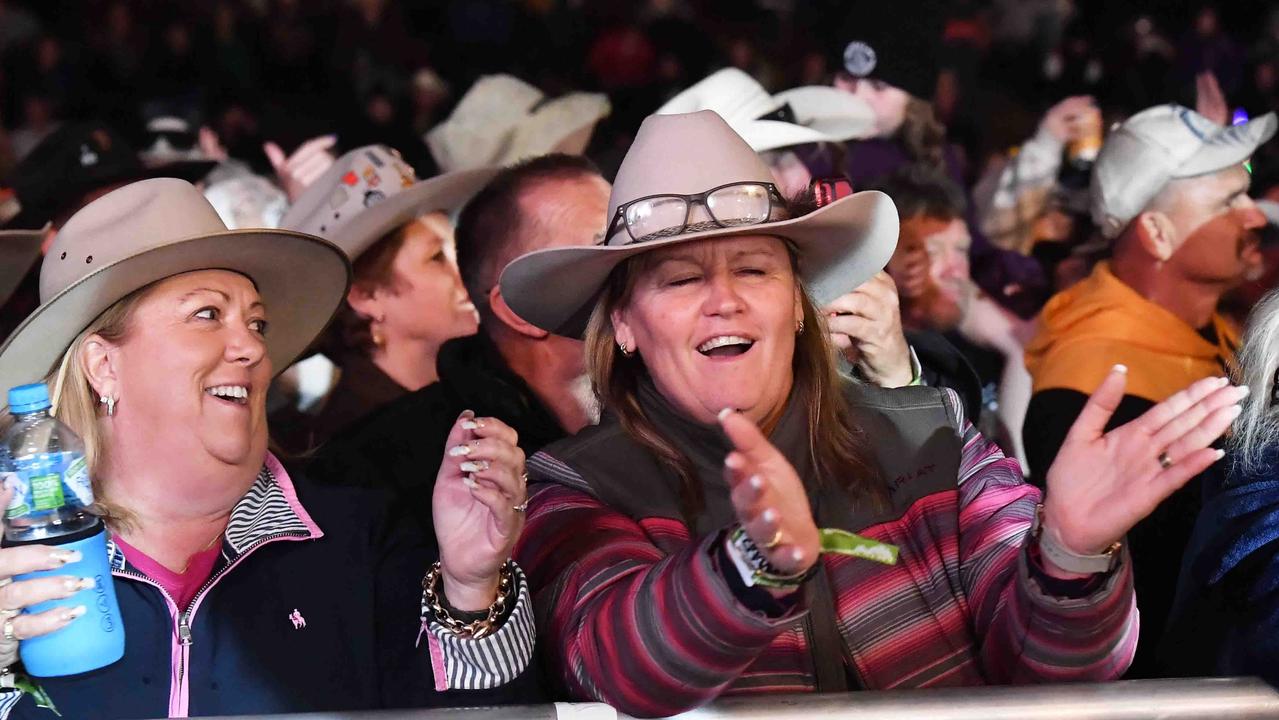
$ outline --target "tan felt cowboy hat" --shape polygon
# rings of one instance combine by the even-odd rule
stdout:
[[[428,132],[424,138],[440,168],[447,172],[486,166],[507,165],[529,158],[552,153],[581,154],[587,146],[596,124],[610,113],[611,105],[604,94],[572,93],[549,100],[537,88],[509,75],[500,74],[480,77],[466,93],[448,119]]]
[[[896,246],[899,222],[896,208],[886,194],[870,191],[853,194],[798,218],[700,230],[688,228],[680,234],[636,242],[622,225],[601,245],[545,249],[520,256],[506,267],[499,282],[504,299],[519,316],[539,327],[566,336],[580,336],[596,298],[611,270],[629,257],[663,247],[708,238],[766,234],[789,240],[798,251],[800,272],[814,300],[823,305],[863,283],[886,265]],[[611,224],[620,206],[632,201],[663,194],[695,194],[735,182],[772,183],[771,171],[755,152],[716,112],[703,111],[689,114],[651,116],[644,121],[617,174],[610,199],[608,220]],[[703,205],[693,204],[688,220],[703,227],[714,224]]]
[[[190,271],[216,268],[240,273],[253,280],[270,316],[271,330],[266,341],[275,372],[282,371],[323,330],[346,293],[349,280],[349,264],[340,250],[325,240],[305,234],[279,230],[228,231],[211,206],[191,184],[174,178],[158,178],[132,183],[99,198],[73,215],[57,234],[40,270],[40,305],[0,347],[0,389],[40,380],[48,373],[78,334],[103,312],[129,294],[159,280]]]
[[[825,142],[837,142],[868,137],[875,130],[875,114],[867,103],[851,94],[829,86],[798,87],[772,96],[751,76],[737,68],[725,68],[712,74],[675,96],[657,110],[657,114],[676,114],[707,110],[716,111],[757,153],[798,145]]]
[[[39,258],[41,244],[45,234],[45,230],[0,230],[0,305],[4,304]]]
[[[281,227],[322,237],[336,244],[353,261],[385,235],[420,215],[440,210],[450,215],[457,210],[497,174],[500,168],[488,167],[450,173],[422,181],[418,180],[412,167],[405,163],[395,151],[383,145],[370,145],[353,150],[342,156],[302,194],[281,220]]]

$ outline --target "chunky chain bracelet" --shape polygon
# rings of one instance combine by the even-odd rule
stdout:
[[[449,610],[444,606],[437,588],[439,583],[441,563],[437,561],[423,578],[423,608],[431,613],[436,621],[455,634],[473,639],[479,639],[490,635],[496,631],[498,621],[505,612],[514,583],[513,561],[509,561],[500,569],[497,597],[493,604],[488,608],[486,616],[468,623],[455,618]]]

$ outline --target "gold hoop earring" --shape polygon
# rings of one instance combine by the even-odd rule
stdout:
[[[619,340],[618,345],[619,350],[623,357],[629,357],[634,353],[629,349],[625,343]]]

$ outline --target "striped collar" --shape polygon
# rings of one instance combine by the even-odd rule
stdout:
[[[268,453],[266,460],[254,483],[232,510],[223,538],[222,553],[223,560],[228,563],[262,543],[273,539],[285,537],[297,540],[319,539],[325,535],[301,504],[289,474],[273,454]],[[126,569],[125,555],[114,542],[108,542],[108,555],[112,571],[122,571]]]

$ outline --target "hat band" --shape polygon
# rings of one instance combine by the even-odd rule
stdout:
[[[604,237],[603,245],[627,245],[666,239],[717,228],[728,228],[762,224],[772,219],[774,209],[784,206],[784,200],[774,183],[745,181],[725,184],[696,194],[661,194],[642,197],[619,206]],[[704,218],[696,218],[693,211],[698,208],[704,209]]]

